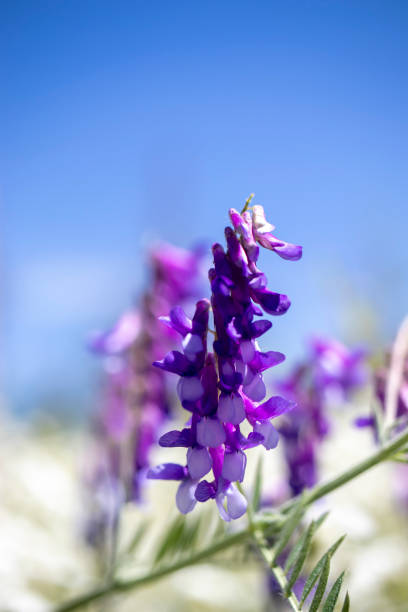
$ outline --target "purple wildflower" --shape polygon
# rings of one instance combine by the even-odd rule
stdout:
[[[167,245],[160,245],[151,252],[150,259],[151,274],[150,287],[142,297],[138,308],[126,312],[109,332],[93,334],[89,344],[92,351],[103,356],[105,376],[102,409],[96,417],[96,426],[100,469],[97,464],[89,481],[91,489],[97,498],[99,489],[107,482],[115,481],[116,485],[112,488],[118,492],[118,498],[127,501],[138,501],[141,496],[141,485],[149,465],[150,450],[157,441],[158,433],[170,411],[170,390],[166,374],[153,367],[152,362],[170,348],[177,334],[159,319],[178,303],[187,303],[196,296],[201,254]],[[98,474],[105,474],[103,480]]]
[[[282,362],[285,355],[276,351],[262,352],[256,340],[272,326],[268,320],[254,318],[266,312],[273,315],[283,315],[291,305],[287,296],[268,290],[266,276],[256,267],[259,251],[258,243],[288,259],[300,259],[301,248],[279,241],[269,233],[271,226],[265,221],[262,206],[253,207],[253,215],[246,211],[241,214],[231,208],[230,215],[234,229],[226,227],[225,232],[227,251],[218,243],[212,248],[214,265],[209,271],[212,301],[202,300],[197,303],[193,319],[189,319],[180,308],[173,308],[164,321],[181,335],[183,352],[172,351],[154,365],[160,369],[177,374],[180,378],[177,388],[181,404],[192,415],[183,430],[167,432],[158,442],[163,446],[187,447],[187,465],[164,464],[148,471],[149,478],[173,479],[180,481],[176,497],[177,508],[183,513],[191,512],[196,503],[214,499],[222,518],[227,521],[238,518],[245,513],[247,502],[234,483],[243,481],[246,467],[246,449],[262,444],[267,449],[275,448],[278,442],[278,434],[270,420],[293,409],[294,403],[277,396],[265,400],[266,390],[262,375],[263,371]],[[207,349],[210,310],[215,325],[213,351]],[[245,420],[253,430],[245,438],[240,428]]]
[[[330,423],[327,416],[327,405],[333,401],[345,401],[352,393],[367,381],[367,373],[363,363],[365,352],[359,349],[350,350],[338,341],[326,339],[314,339],[311,343],[311,355],[304,364],[299,365],[287,379],[279,384],[279,389],[296,402],[296,407],[284,420],[279,430],[284,440],[284,449],[288,472],[289,487],[292,495],[296,495],[306,488],[316,484],[318,477],[318,452],[320,444],[327,436],[330,430]]]

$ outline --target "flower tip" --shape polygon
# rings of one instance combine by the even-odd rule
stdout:
[[[242,221],[241,216],[237,210],[233,208],[230,208],[229,211],[229,216],[233,225],[234,225],[234,228],[237,229]]]
[[[195,495],[196,483],[190,479],[184,479],[179,486],[176,495],[176,503],[177,507],[182,514],[187,514],[193,510],[197,502]]]
[[[275,252],[282,258],[291,261],[297,261],[301,259],[303,254],[303,247],[299,245],[295,245],[287,243],[282,246],[278,246],[274,248]]]

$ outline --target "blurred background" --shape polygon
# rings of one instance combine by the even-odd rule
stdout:
[[[294,267],[265,258],[273,289],[289,293],[294,306],[273,332],[276,345],[293,355],[300,350],[305,336],[316,329],[341,336],[392,338],[408,300],[406,277],[407,179],[407,6],[405,2],[361,1],[216,2],[188,3],[88,0],[8,0],[1,2],[1,162],[0,203],[2,386],[11,410],[21,415],[45,406],[79,415],[89,408],[93,361],[83,349],[88,330],[108,325],[139,291],[145,272],[143,250],[152,240],[161,238],[181,246],[220,239],[230,205],[239,208],[250,192],[254,192],[283,239],[304,245],[304,260]],[[361,317],[356,326],[356,308]]]
[[[50,536],[54,546],[53,563],[62,555],[53,595],[56,599],[67,571],[75,577],[79,561],[60,552],[74,546],[68,526],[77,509],[75,499],[77,454],[84,442],[75,435],[64,452],[61,429],[53,432],[49,448],[26,437],[31,424],[46,420],[74,424],[87,419],[95,409],[101,366],[85,349],[90,331],[107,327],[139,297],[146,280],[146,250],[160,239],[184,247],[222,240],[229,207],[241,208],[251,191],[277,228],[276,236],[304,246],[304,259],[295,265],[268,256],[261,259],[272,289],[289,294],[293,304],[288,314],[276,323],[269,337],[275,349],[287,353],[289,368],[304,351],[305,339],[318,331],[354,345],[365,342],[373,352],[390,344],[408,305],[407,197],[408,7],[406,1],[344,0],[183,2],[108,0],[4,0],[0,4],[0,342],[0,377],[4,426],[4,463],[10,466],[2,485],[17,509],[25,498],[50,505],[38,515],[59,517],[60,541]],[[9,552],[16,565],[4,563],[12,585],[1,610],[43,610],[44,602],[20,585],[12,570],[21,566],[21,529],[32,529],[32,507],[16,527]],[[59,483],[60,499],[49,498],[50,483]],[[25,449],[28,455],[10,463],[17,449]],[[22,484],[18,493],[8,488],[20,478]],[[50,555],[44,562],[44,576],[49,570]],[[33,547],[38,546],[37,531],[33,530]]]

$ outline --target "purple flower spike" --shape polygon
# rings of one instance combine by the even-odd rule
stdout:
[[[364,353],[358,350],[351,350],[337,341],[326,339],[314,339],[310,344],[311,348],[310,356],[294,370],[290,377],[279,384],[279,389],[293,401],[288,411],[278,398],[271,398],[272,404],[261,405],[258,410],[266,408],[267,413],[270,409],[287,412],[279,429],[282,438],[288,473],[288,482],[292,495],[296,495],[306,488],[316,484],[318,477],[318,456],[322,441],[329,435],[330,423],[328,419],[328,405],[334,401],[346,401],[353,391],[362,386],[366,380],[366,371],[363,362]],[[363,427],[366,423],[360,421],[359,425]]]
[[[184,305],[196,298],[200,275],[202,253],[188,251],[163,244],[156,245],[149,255],[149,284],[138,303],[122,315],[114,326],[105,333],[94,333],[89,342],[89,349],[103,357],[104,382],[101,408],[94,421],[96,456],[87,458],[85,480],[90,519],[86,532],[93,545],[105,546],[122,504],[128,501],[141,501],[146,472],[151,479],[185,480],[188,476],[188,468],[174,464],[165,464],[149,470],[151,449],[156,443],[164,423],[169,417],[173,393],[168,383],[167,371],[191,377],[196,373],[196,362],[203,358],[204,350],[197,354],[197,343],[192,342],[190,352],[169,354],[163,361],[158,361],[172,348],[177,337],[175,330],[184,337],[188,334],[200,334],[178,304]],[[188,433],[177,432],[161,439],[164,445],[189,447],[196,442],[189,428]],[[170,312],[170,316],[165,319],[166,327],[159,319]],[[113,497],[108,511],[106,500]],[[151,366],[155,360],[158,368]]]
[[[180,375],[177,389],[182,405],[192,414],[187,428],[181,432],[170,432],[159,439],[162,446],[187,446],[187,463],[185,476],[177,492],[176,500],[179,511],[186,513],[192,510],[196,501],[203,503],[214,498],[223,521],[237,519],[245,513],[248,504],[233,482],[243,482],[247,459],[245,451],[261,444],[268,450],[276,447],[279,435],[269,420],[289,411],[295,404],[276,396],[260,404],[267,394],[262,372],[284,361],[284,354],[275,351],[261,352],[256,341],[271,328],[271,323],[265,319],[253,320],[266,312],[273,315],[284,315],[290,304],[289,299],[284,295],[267,290],[267,278],[256,266],[260,244],[271,250],[271,237],[265,235],[273,229],[265,220],[261,225],[259,209],[256,225],[249,209],[240,214],[232,208],[229,213],[234,227],[225,228],[227,251],[217,242],[213,247],[214,266],[208,273],[211,289],[211,303],[205,300],[198,301],[192,324],[182,311],[173,309],[165,322],[183,336],[183,353],[173,351],[155,366]],[[213,352],[209,352],[207,336],[210,305],[212,309],[215,332]],[[274,238],[273,249],[281,255],[295,259],[289,245]],[[246,437],[241,433],[240,427],[247,420],[254,430]],[[212,470],[213,479],[206,475]]]

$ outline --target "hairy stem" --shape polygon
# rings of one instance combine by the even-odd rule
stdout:
[[[125,591],[146,585],[174,572],[207,559],[220,552],[243,542],[247,539],[252,539],[259,549],[259,543],[256,539],[257,530],[262,530],[271,526],[275,523],[281,522],[282,518],[280,514],[276,514],[273,518],[261,517],[253,522],[245,529],[226,536],[221,540],[194,554],[172,564],[154,570],[143,576],[128,580],[113,580],[107,584],[86,593],[58,607],[55,612],[68,612],[76,610],[89,603],[105,596]],[[318,499],[342,486],[356,477],[382,462],[390,458],[408,443],[408,430],[405,431],[364,460],[348,469],[338,476],[303,493],[302,505],[308,506]],[[299,503],[299,498],[295,498],[285,503],[276,510],[285,511],[295,503]],[[279,568],[269,565],[280,585],[282,578]],[[293,601],[288,600],[294,610],[299,609],[293,606],[298,605],[292,597]],[[265,559],[269,564],[269,556]],[[264,557],[264,551],[261,552]]]

